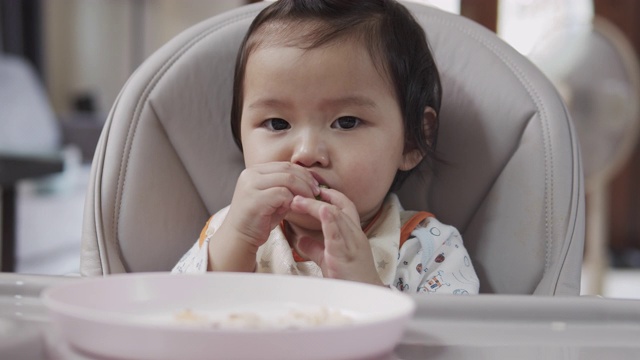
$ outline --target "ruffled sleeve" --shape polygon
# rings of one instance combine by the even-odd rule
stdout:
[[[212,236],[222,223],[228,211],[229,207],[226,207],[210,217],[206,224],[202,230],[198,240],[195,243],[182,257],[174,267],[171,272],[176,274],[181,273],[204,273],[207,271],[208,263],[208,246]]]

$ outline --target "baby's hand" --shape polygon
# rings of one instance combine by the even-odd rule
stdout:
[[[322,198],[324,202],[299,196],[295,197],[291,205],[292,210],[310,215],[321,221],[324,238],[324,245],[310,239],[300,238],[297,248],[310,259],[319,265],[325,277],[350,280],[379,285],[383,285],[377,272],[368,239],[361,228],[360,221],[355,205],[344,195],[336,190],[322,189]]]
[[[296,195],[313,198],[321,192],[318,183],[306,168],[289,162],[270,162],[249,167],[242,172],[237,182],[229,212],[219,230],[215,233],[210,242],[209,252],[213,270],[242,271],[251,271],[255,265],[255,254],[258,247],[266,242],[272,229],[280,223],[289,211],[293,199]],[[240,268],[231,264],[236,261],[240,261]]]

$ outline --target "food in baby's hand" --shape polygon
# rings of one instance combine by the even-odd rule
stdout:
[[[318,186],[323,189],[330,189],[327,185],[321,184]],[[322,200],[320,194],[318,195],[316,195],[315,198],[317,200]]]

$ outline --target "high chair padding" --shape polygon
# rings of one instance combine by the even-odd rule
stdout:
[[[437,165],[430,181],[422,181],[415,175],[399,193],[406,209],[427,209],[445,223],[456,226],[462,234],[481,281],[481,293],[560,295],[579,293],[584,236],[584,209],[583,176],[575,131],[559,95],[545,76],[530,62],[487,29],[463,17],[418,4],[405,3],[425,29],[441,73],[444,90],[438,150],[443,162]],[[170,270],[198,236],[209,215],[230,203],[237,177],[243,168],[242,156],[232,140],[229,121],[234,63],[239,44],[252,19],[266,4],[260,3],[236,9],[198,24],[180,34],[147,59],[129,79],[112,108],[96,151],[86,205],[80,272],[85,275]]]

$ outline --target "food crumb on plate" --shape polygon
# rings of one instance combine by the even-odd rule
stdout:
[[[291,309],[278,315],[271,314],[261,315],[255,312],[249,311],[231,311],[221,316],[212,315],[208,315],[204,312],[200,312],[189,309],[184,309],[179,311],[174,314],[174,320],[181,325],[188,325],[205,326],[217,329],[289,329],[293,330],[297,329],[322,326],[335,326],[352,324],[355,318],[339,310],[322,306],[316,309]]]

